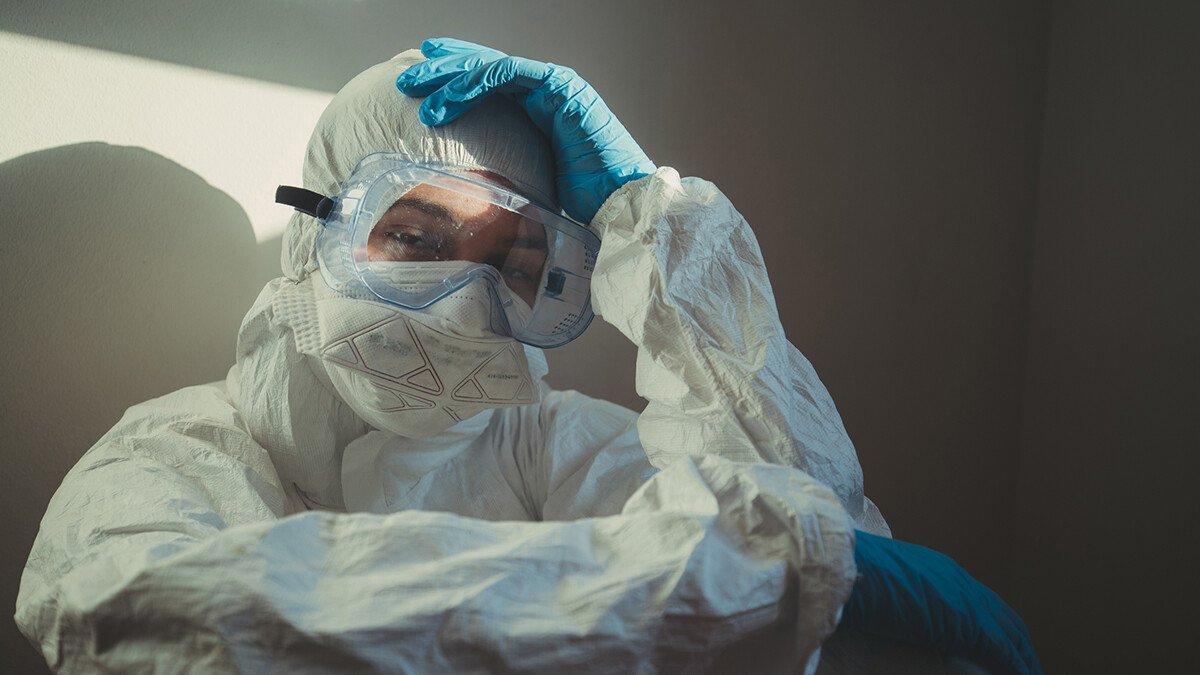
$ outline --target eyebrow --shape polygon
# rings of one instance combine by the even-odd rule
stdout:
[[[395,202],[388,210],[389,211],[398,207],[410,207],[428,215],[449,222],[455,222],[455,216],[442,205],[418,196],[403,196]],[[548,243],[544,237],[539,237],[527,234],[522,234],[514,237],[508,241],[509,248],[515,248],[532,249],[542,251],[548,250]]]
[[[443,206],[434,202],[415,196],[404,196],[397,200],[388,210],[390,211],[395,208],[405,206],[413,208],[432,217],[451,222],[455,220],[453,214]]]

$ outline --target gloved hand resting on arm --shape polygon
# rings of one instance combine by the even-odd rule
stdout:
[[[918,646],[931,647],[948,656],[962,657],[985,666],[993,673],[1037,674],[1042,670],[1023,622],[994,592],[976,580],[952,559],[932,549],[859,531],[856,535],[855,558],[859,576],[844,611],[839,631],[848,630]]]

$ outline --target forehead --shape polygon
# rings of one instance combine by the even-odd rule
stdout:
[[[533,241],[532,237],[542,242],[537,247],[544,247],[545,235],[541,227],[521,215],[492,203],[487,199],[467,195],[434,185],[423,183],[412,188],[399,198],[381,218],[378,224],[404,222],[415,216],[426,227],[448,227],[460,237],[466,236],[479,241],[511,241],[519,238],[523,241]],[[497,174],[484,170],[456,171],[475,180],[516,191],[514,183]]]
[[[517,216],[510,211],[495,205],[483,197],[485,193],[481,190],[478,198],[433,185],[422,183],[409,190],[396,202],[395,207],[413,201],[430,203],[443,207],[461,225],[472,221],[493,222],[503,222],[520,220]],[[515,191],[515,185],[500,175],[484,170],[454,171],[478,181]]]

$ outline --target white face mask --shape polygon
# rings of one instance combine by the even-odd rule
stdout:
[[[316,354],[340,397],[370,425],[413,439],[435,435],[483,411],[498,407],[529,404],[538,400],[538,382],[548,370],[542,351],[488,331],[490,303],[486,281],[477,281],[421,310],[409,310],[369,299],[348,297],[329,288],[318,269],[312,276],[320,335]],[[422,277],[440,280],[445,276],[429,263],[382,263],[415,287],[425,282]]]

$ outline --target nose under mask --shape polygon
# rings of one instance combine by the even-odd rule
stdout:
[[[489,289],[485,280],[477,280],[421,310],[408,310],[368,298],[348,297],[329,288],[319,270],[312,276],[319,335],[315,352],[336,391],[355,412],[371,425],[406,437],[419,438],[435,435],[481,412],[498,407],[529,404],[538,400],[538,381],[548,372],[542,352],[490,330],[493,309]],[[385,274],[418,290],[446,277],[441,263],[371,263],[376,274]]]

